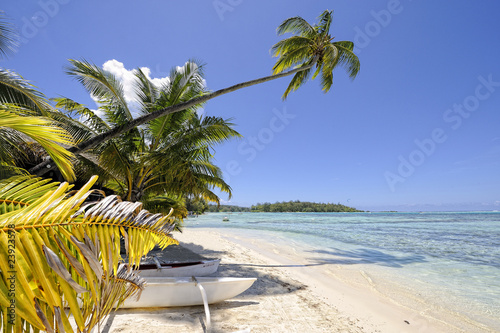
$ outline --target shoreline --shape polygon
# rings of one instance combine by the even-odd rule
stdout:
[[[204,228],[186,228],[182,234],[174,234],[182,246],[202,256],[222,259],[217,276],[257,277],[258,279],[251,288],[238,297],[210,306],[212,321],[212,332],[311,332],[491,332],[494,331],[443,309],[434,309],[419,300],[405,297],[412,307],[385,293],[388,289],[398,296],[405,291],[382,287],[386,282],[380,276],[356,267],[313,260],[299,249],[278,239],[271,241],[251,236],[240,230],[227,230]],[[139,326],[148,322],[144,332],[153,333],[168,330],[179,332],[205,332],[203,307],[119,310],[106,321],[102,332],[136,332]]]

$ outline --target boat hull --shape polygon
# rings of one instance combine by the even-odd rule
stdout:
[[[172,278],[165,278],[151,277],[146,279],[147,284],[138,301],[135,297],[127,299],[121,307],[122,308],[172,307],[200,305],[204,304],[201,292],[192,277]],[[215,278],[201,277],[196,278],[206,292],[208,304],[217,303],[236,296],[249,289],[257,278],[242,278],[220,277]]]
[[[206,260],[197,262],[165,264],[159,269],[154,265],[143,265],[139,266],[139,275],[143,277],[175,277],[206,276],[215,273],[219,267],[220,259],[216,259],[214,260]]]

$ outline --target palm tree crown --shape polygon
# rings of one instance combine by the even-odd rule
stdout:
[[[331,36],[329,32],[332,20],[333,11],[325,10],[318,18],[319,24],[311,26],[307,21],[300,17],[293,17],[286,20],[277,28],[277,33],[280,35],[287,33],[292,33],[296,35],[280,41],[273,46],[271,51],[274,57],[279,57],[273,68],[273,74],[281,73],[293,67],[304,68],[304,70],[297,72],[292,79],[283,96],[284,100],[290,92],[296,90],[306,82],[310,75],[314,65],[316,65],[316,69],[312,77],[313,79],[319,74],[321,74],[321,84],[323,92],[328,92],[333,83],[333,70],[339,65],[345,68],[352,79],[358,74],[360,67],[359,58],[353,53],[354,43],[349,41],[343,41],[333,42],[334,37]]]
[[[199,116],[198,111],[203,104],[199,103],[181,111],[157,118],[140,127],[134,128],[112,140],[106,141],[92,149],[93,156],[79,154],[80,171],[87,173],[79,175],[85,179],[91,174],[99,174],[108,187],[129,201],[142,201],[148,209],[156,211],[163,206],[164,210],[174,201],[186,196],[202,197],[210,201],[218,202],[219,198],[212,190],[216,188],[231,195],[231,189],[222,178],[222,172],[212,161],[214,146],[240,135],[232,128],[233,124],[219,117]],[[98,100],[99,108],[96,112],[68,98],[55,99],[57,107],[77,113],[86,120],[79,122],[66,118],[67,128],[78,140],[85,140],[132,121],[135,112],[145,115],[163,108],[192,100],[207,93],[203,77],[203,66],[193,61],[189,61],[182,67],[173,68],[169,76],[169,80],[161,85],[155,85],[145,72],[137,68],[135,72],[134,90],[136,94],[135,103],[131,104],[126,102],[121,82],[112,74],[86,61],[72,60],[67,72],[78,80]]]

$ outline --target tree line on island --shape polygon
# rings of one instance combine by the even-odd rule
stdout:
[[[218,206],[209,204],[207,212],[363,212],[355,208],[340,204],[328,203],[305,202],[297,200],[295,201],[268,203],[258,203],[249,207],[242,207],[231,205],[224,205]]]

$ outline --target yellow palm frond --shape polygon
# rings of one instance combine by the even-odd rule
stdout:
[[[87,331],[100,322],[105,315],[126,298],[141,290],[143,281],[119,265],[122,260],[120,254],[120,236],[125,237],[130,265],[137,265],[142,257],[157,244],[163,248],[176,242],[169,234],[174,229],[173,219],[168,215],[152,214],[142,209],[142,203],[124,202],[114,195],[97,202],[86,202],[98,177],[94,176],[91,180],[73,195],[67,194],[70,186],[66,183],[52,185],[37,178],[15,177],[0,182],[0,189],[7,189],[0,193],[0,202],[6,207],[0,215],[0,322],[5,323],[4,332],[15,332],[16,323],[35,329],[73,332],[68,316],[73,317],[79,331]],[[13,303],[15,310],[13,318],[8,310]]]
[[[58,167],[65,179],[72,182],[75,178],[71,161],[74,155],[61,145],[73,146],[73,142],[71,136],[63,129],[54,125],[51,120],[41,117],[23,116],[10,111],[11,110],[18,111],[18,107],[3,105],[0,108],[0,129],[7,129],[19,132],[37,142],[43,147],[53,160]]]

